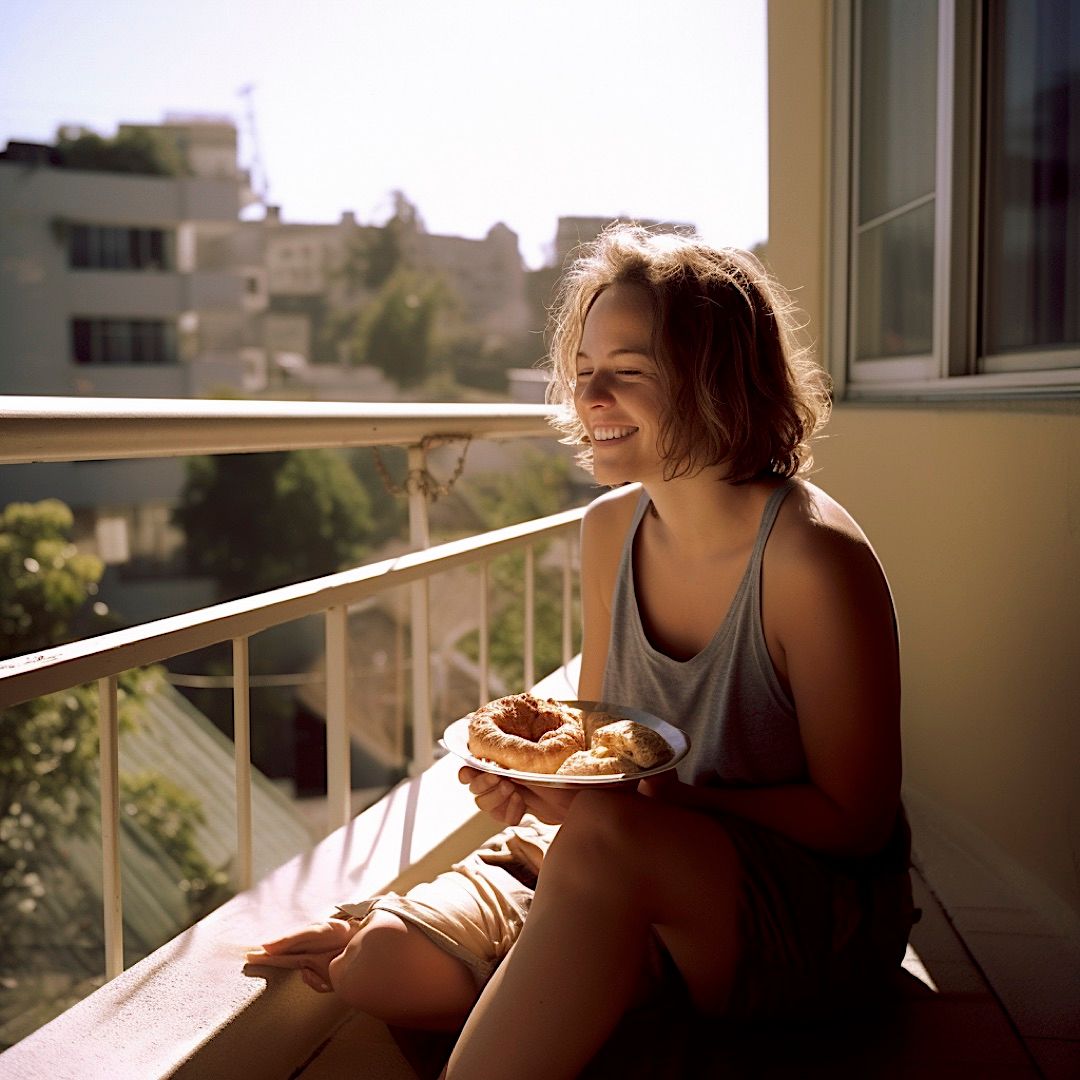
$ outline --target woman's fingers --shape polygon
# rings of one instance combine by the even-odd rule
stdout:
[[[301,979],[308,987],[319,993],[329,993],[333,992],[333,988],[328,981],[312,970],[306,968],[301,970]]]
[[[467,784],[478,808],[506,825],[516,825],[526,810],[524,797],[516,784],[505,778],[466,766],[459,770],[458,778],[462,783]]]
[[[327,953],[304,954],[294,953],[273,955],[261,950],[251,950],[246,955],[247,962],[253,965],[299,970],[302,981],[310,988],[320,993],[330,993],[333,989],[328,975],[329,962]]]
[[[261,948],[268,954],[313,953],[328,951],[339,951],[345,947],[353,932],[346,920],[334,918],[330,918],[319,922],[312,923],[277,939],[264,943]]]
[[[325,954],[299,953],[294,952],[290,953],[272,954],[262,949],[249,950],[245,955],[246,962],[253,965],[283,968],[303,968],[309,966]]]

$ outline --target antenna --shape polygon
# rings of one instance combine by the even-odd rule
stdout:
[[[245,99],[246,109],[245,117],[247,133],[250,143],[250,186],[258,202],[263,206],[267,204],[269,193],[269,180],[262,161],[255,119],[254,92],[256,87],[252,82],[239,88],[237,95]]]

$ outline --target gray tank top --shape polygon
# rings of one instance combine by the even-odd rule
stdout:
[[[709,785],[722,783],[777,784],[805,780],[807,768],[794,705],[777,678],[765,641],[761,619],[761,569],[764,550],[781,505],[797,481],[789,480],[769,495],[749,563],[726,616],[708,646],[687,661],[674,660],[652,646],[643,629],[634,585],[633,554],[635,536],[650,501],[643,491],[624,544],[613,596],[611,634],[603,684],[603,700],[646,710],[687,732],[692,747],[677,771],[684,782]]]

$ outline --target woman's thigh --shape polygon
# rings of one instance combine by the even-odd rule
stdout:
[[[721,820],[638,795],[584,792],[577,798],[545,861],[537,889],[567,887],[572,894],[583,888],[587,903],[588,890],[617,890],[627,905],[655,932],[680,972],[695,1005],[710,1012],[722,1010],[730,993],[740,953],[739,918],[742,867]]]

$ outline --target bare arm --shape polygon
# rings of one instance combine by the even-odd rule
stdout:
[[[624,541],[641,490],[637,484],[605,494],[590,506],[583,520],[581,533],[580,582],[583,627],[582,656],[578,690],[579,697],[584,700],[599,700],[602,692],[603,677],[609,648],[612,598]]]
[[[809,847],[839,855],[861,855],[881,849],[893,825],[898,805],[901,770],[899,727],[899,660],[888,590],[875,557],[864,540],[821,525],[800,537],[795,549],[781,550],[772,567],[769,586],[781,601],[770,608],[799,722],[808,768],[807,783],[757,788],[693,788],[681,784],[653,785],[645,791],[703,811],[733,813],[776,830]]]

